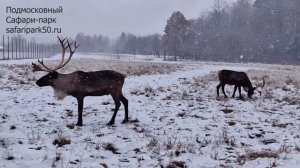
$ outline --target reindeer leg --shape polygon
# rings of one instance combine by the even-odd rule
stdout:
[[[121,122],[123,123],[127,123],[129,121],[128,116],[128,101],[122,94],[120,97],[120,100],[123,104],[125,108],[125,117],[123,121]]]
[[[219,85],[217,85],[216,89],[217,87],[217,95],[219,98],[219,90],[221,86],[221,82]]]
[[[83,125],[82,118],[83,104],[83,98],[77,98],[78,106],[78,120],[76,125],[78,126],[82,126]]]
[[[115,119],[116,116],[118,111],[121,104],[120,101],[119,96],[112,95],[115,105],[114,113],[110,121],[108,121],[110,122],[106,124],[109,126],[114,125]]]
[[[236,86],[235,84],[233,93],[232,98],[236,97],[235,96],[235,93],[237,89],[237,84]]]
[[[225,88],[225,84],[223,84],[222,87],[222,91],[225,97],[226,99],[227,97],[227,96],[224,89]]]
[[[239,98],[242,99],[243,99],[242,95],[241,94],[241,86],[238,86],[239,94]]]

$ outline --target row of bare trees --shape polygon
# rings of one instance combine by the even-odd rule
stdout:
[[[175,60],[180,59],[188,59],[208,61],[247,62],[286,63],[299,64],[300,58],[300,0],[238,0],[229,6],[226,0],[215,0],[211,10],[195,19],[187,20],[182,12],[176,11],[171,15],[166,24],[163,35],[157,34],[145,36],[138,36],[128,33],[123,33],[115,40],[111,40],[107,37],[101,36],[89,36],[81,33],[76,36],[76,41],[83,45],[79,51],[92,52],[107,52],[132,54],[173,56],[171,58]]]
[[[117,39],[113,40],[108,37],[100,35],[95,35],[91,36],[80,33],[77,34],[75,40],[82,45],[79,49],[78,48],[79,52],[98,52],[115,53],[130,54],[137,55],[135,54],[146,55],[155,55],[159,56],[161,54],[162,50],[162,36],[158,34],[151,35],[147,36],[137,36],[133,34],[127,33],[122,32],[120,36]]]
[[[185,18],[184,14],[178,11],[174,12],[167,21],[163,35],[156,34],[145,36],[139,36],[132,34],[122,32],[118,38],[113,40],[108,37],[100,35],[89,36],[82,33],[78,33],[74,40],[81,44],[78,52],[100,52],[130,54],[136,55],[137,54],[145,55],[170,56],[173,60],[182,59],[188,59],[208,61],[247,62],[286,63],[300,64],[300,0],[237,0],[234,4],[228,5],[226,0],[215,0],[211,10],[198,18],[189,20]],[[53,50],[59,53],[59,47],[55,44]]]

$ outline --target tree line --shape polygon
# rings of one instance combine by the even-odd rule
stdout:
[[[238,0],[230,6],[226,3],[226,0],[214,0],[212,10],[195,19],[187,20],[182,12],[175,11],[167,21],[163,34],[156,34],[145,36],[137,36],[133,34],[123,32],[116,40],[112,40],[107,37],[101,35],[90,36],[80,33],[76,36],[76,40],[81,44],[79,51],[86,52],[107,52],[131,54],[148,54],[160,56],[172,56],[171,58],[175,60],[180,59],[189,59],[207,61],[248,62],[283,63],[299,63],[300,57],[300,0],[254,0]]]
[[[122,32],[118,38],[114,39],[101,35],[86,35],[82,33],[78,33],[74,39],[80,44],[78,52],[100,52],[129,54],[138,55],[154,55],[174,60],[185,59],[207,61],[248,62],[279,63],[285,63],[300,64],[300,0],[238,0],[229,6],[225,0],[215,0],[211,10],[194,19],[189,20],[185,18],[184,14],[179,11],[174,11],[167,21],[163,34],[155,34],[144,36],[139,36],[129,33]],[[49,47],[55,49],[59,52],[59,45],[49,45]]]
[[[205,15],[193,20],[186,20],[184,16],[181,12],[174,12],[168,21],[165,29],[164,40],[164,45],[168,54],[173,55],[174,59],[181,58],[192,58],[198,60],[221,61],[227,61],[234,62],[241,61],[250,62],[285,63],[299,63],[300,59],[300,0],[257,0],[253,2],[249,0],[239,0],[231,6],[226,5],[226,1],[222,0],[215,0],[213,10]]]
[[[80,52],[100,52],[129,54],[137,55],[135,54],[146,55],[155,55],[160,56],[160,55],[162,51],[162,36],[158,34],[151,35],[145,36],[137,36],[133,34],[122,32],[120,36],[117,39],[113,40],[108,37],[101,35],[94,35],[92,36],[86,35],[82,33],[78,33],[75,38],[76,41],[80,44],[80,48],[78,48],[79,53]]]

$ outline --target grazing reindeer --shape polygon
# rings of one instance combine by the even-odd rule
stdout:
[[[234,91],[232,97],[234,98],[237,87],[239,91],[239,98],[242,99],[241,92],[241,86],[246,91],[249,98],[251,98],[257,88],[258,87],[253,87],[246,73],[244,72],[240,72],[228,70],[222,70],[218,72],[218,77],[220,82],[218,86],[217,87],[217,96],[219,96],[219,91],[220,87],[222,87],[222,91],[225,97],[227,98],[227,96],[225,93],[225,92],[224,88],[226,84],[231,85],[235,85],[234,87]],[[262,88],[263,88],[265,84],[265,81],[263,77],[263,83],[258,86]]]
[[[62,53],[62,59],[60,64],[53,69],[51,69],[44,65],[43,61],[38,60],[42,67],[32,63],[33,71],[45,71],[49,73],[37,80],[36,84],[41,87],[46,86],[50,86],[54,89],[55,97],[61,100],[66,96],[70,95],[76,98],[78,103],[78,117],[77,126],[82,126],[82,113],[83,109],[84,97],[89,96],[94,96],[111,95],[115,103],[114,113],[108,125],[113,125],[115,120],[116,115],[121,104],[121,101],[125,107],[125,117],[122,123],[128,122],[128,100],[123,96],[122,91],[123,83],[124,85],[125,75],[122,74],[115,71],[107,70],[91,72],[76,71],[72,73],[68,74],[59,74],[56,70],[60,69],[66,65],[71,59],[73,55],[78,47],[75,41],[75,47],[73,50],[68,40],[64,39],[62,40],[58,37],[59,41],[61,45]],[[65,53],[68,48],[70,54],[68,60],[64,62]]]

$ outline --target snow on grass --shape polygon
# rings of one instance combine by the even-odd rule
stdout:
[[[124,115],[124,109],[122,105],[116,118],[115,126],[110,127],[106,126],[112,115],[114,106],[111,96],[93,97],[85,97],[83,127],[74,126],[77,120],[77,104],[75,98],[68,97],[62,101],[58,101],[53,98],[53,91],[50,87],[40,88],[33,83],[44,73],[31,73],[29,64],[25,63],[9,64],[0,65],[0,82],[1,86],[0,101],[1,106],[0,113],[0,167],[7,167],[158,167],[163,166],[176,167],[219,167],[223,166],[266,167],[270,166],[299,167],[300,113],[299,67],[259,65],[200,63],[190,63],[174,64],[151,62],[133,62],[118,60],[77,59],[71,61],[69,65],[60,71],[66,73],[80,69],[86,71],[108,69],[113,69],[127,74],[123,91],[129,102],[129,109],[130,123],[121,125]],[[246,71],[252,80],[254,85],[261,82],[263,76],[267,76],[265,87],[261,98],[258,93],[249,100],[243,92],[244,100],[231,98],[225,99],[222,95],[216,99],[216,87],[218,83],[216,72],[221,69],[228,69]],[[230,86],[226,86],[226,94],[231,94],[234,88]],[[49,63],[54,65],[58,61],[49,61]]]

